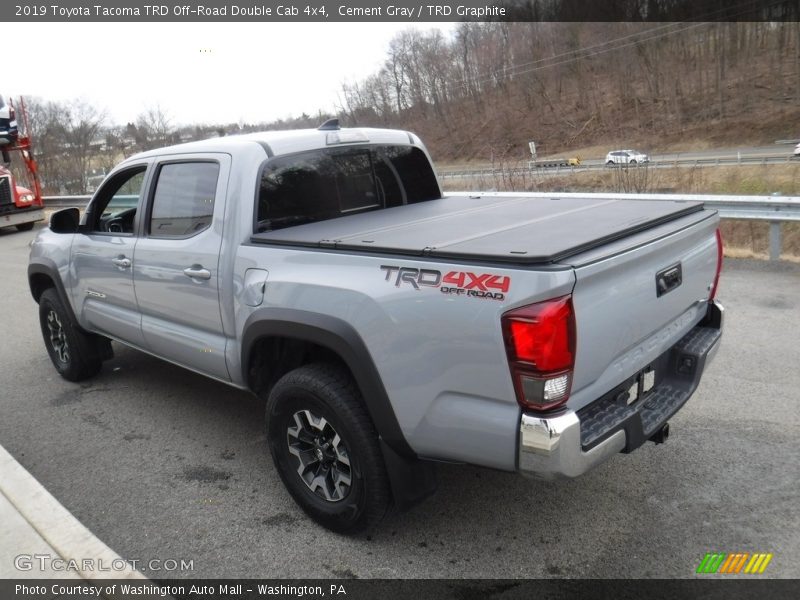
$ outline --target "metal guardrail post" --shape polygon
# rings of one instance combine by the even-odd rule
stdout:
[[[770,221],[770,243],[769,256],[770,260],[779,260],[782,246],[781,233],[781,221]]]

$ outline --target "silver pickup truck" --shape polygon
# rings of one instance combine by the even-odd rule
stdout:
[[[293,498],[316,522],[341,533],[374,526],[390,507],[405,508],[434,492],[436,461],[467,463],[546,478],[577,476],[619,452],[631,452],[646,441],[663,442],[668,436],[668,419],[689,399],[720,342],[723,309],[714,299],[723,258],[717,213],[695,202],[583,198],[577,195],[509,194],[443,195],[424,145],[410,132],[376,129],[341,129],[335,121],[315,130],[258,133],[179,145],[135,155],[114,168],[81,215],[76,207],[56,212],[32,244],[28,274],[47,350],[57,371],[70,382],[94,376],[112,353],[111,339],[265,398],[268,442],[277,471]]]

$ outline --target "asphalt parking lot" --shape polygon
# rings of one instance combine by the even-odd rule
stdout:
[[[124,558],[193,561],[193,570],[144,573],[152,577],[630,577],[653,578],[692,577],[705,552],[770,552],[775,555],[764,576],[799,577],[800,519],[800,266],[728,260],[718,292],[728,312],[722,347],[695,396],[671,422],[671,438],[661,447],[649,443],[631,455],[621,455],[579,479],[552,483],[536,482],[516,475],[465,466],[441,465],[438,494],[409,512],[390,516],[377,531],[354,538],[340,537],[315,525],[293,504],[270,461],[261,424],[263,405],[255,398],[115,343],[116,356],[95,379],[76,385],[60,379],[50,364],[39,332],[36,306],[26,286],[28,243],[34,234],[0,229],[0,332],[0,443],[94,533]]]

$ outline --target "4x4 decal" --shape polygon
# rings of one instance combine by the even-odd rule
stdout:
[[[445,274],[438,270],[385,265],[381,265],[380,269],[385,272],[385,281],[389,282],[398,287],[405,284],[410,285],[418,291],[424,287],[439,288],[442,293],[497,300],[505,300],[505,295],[510,289],[511,277],[488,273],[477,273],[457,271],[451,271]]]

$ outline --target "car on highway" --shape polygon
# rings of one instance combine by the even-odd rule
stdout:
[[[0,94],[0,145],[12,144],[15,143],[18,137],[18,129],[15,112],[14,108],[5,102],[4,98]]]
[[[617,150],[609,152],[606,156],[605,161],[607,165],[628,164],[648,163],[650,160],[648,155],[636,150],[628,149],[626,150]]]
[[[795,147],[793,153],[793,158],[800,158],[800,143],[798,143]]]

